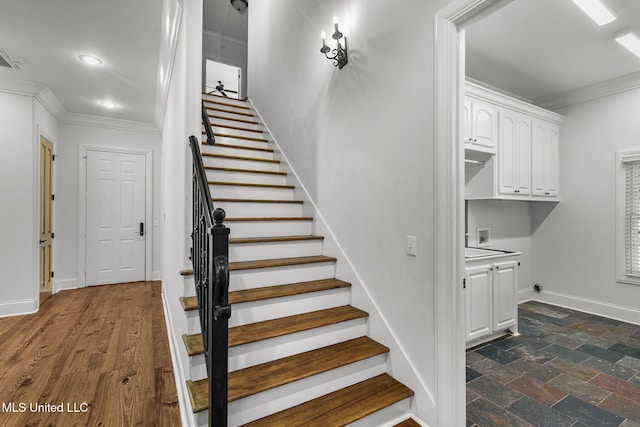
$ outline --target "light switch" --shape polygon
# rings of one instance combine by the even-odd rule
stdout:
[[[407,236],[406,239],[406,254],[416,256],[417,254],[417,247],[416,236]]]

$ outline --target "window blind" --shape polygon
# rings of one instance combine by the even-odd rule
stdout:
[[[625,172],[625,210],[624,214],[625,254],[625,274],[630,276],[640,277],[640,175],[640,160],[634,159],[634,161],[628,161],[624,162]]]

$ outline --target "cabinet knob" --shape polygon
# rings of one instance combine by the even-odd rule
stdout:
[[[473,142],[477,142],[477,139],[473,139]]]

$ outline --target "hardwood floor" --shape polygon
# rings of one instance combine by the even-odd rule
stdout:
[[[161,282],[139,282],[134,283],[93,287],[61,292],[48,299],[37,314],[0,319],[0,426],[180,426],[180,416],[161,298]]]

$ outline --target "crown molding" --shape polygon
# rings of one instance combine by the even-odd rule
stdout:
[[[539,98],[534,100],[535,104],[547,109],[556,110],[560,108],[593,100],[615,94],[633,90],[640,88],[640,71],[599,83],[569,91],[560,94]]]
[[[236,38],[212,31],[207,29],[203,29],[203,33],[210,36],[218,38],[225,41],[238,44],[247,47],[248,44],[247,41]]]
[[[68,112],[49,88],[42,84],[35,82],[16,79],[0,78],[0,93],[7,93],[32,97],[39,101],[48,112],[60,123],[65,123],[86,125],[99,127],[156,134],[160,134],[160,128],[152,123],[134,121],[73,113]]]

